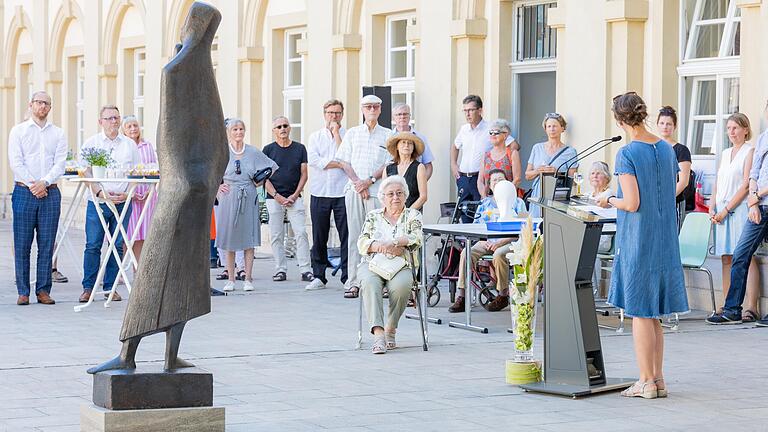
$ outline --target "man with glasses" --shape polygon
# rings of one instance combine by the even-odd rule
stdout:
[[[85,226],[86,238],[86,247],[84,253],[84,263],[83,292],[78,300],[83,303],[88,301],[94,288],[100,265],[102,245],[104,241],[105,233],[95,207],[94,197],[106,201],[112,201],[119,215],[126,204],[128,183],[105,182],[92,184],[87,206]],[[86,140],[82,147],[83,151],[90,148],[108,151],[115,166],[129,169],[142,162],[135,142],[120,133],[121,117],[118,108],[112,104],[101,107],[98,123],[102,131]],[[111,235],[118,237],[115,246],[122,260],[125,239],[119,233],[117,218],[105,203],[98,203]],[[119,263],[110,254],[103,280],[103,288],[106,298],[116,280]],[[130,206],[122,222],[123,229],[127,229],[130,216]],[[115,290],[112,301],[121,301],[121,296]],[[92,172],[89,168],[87,175],[92,177]],[[88,163],[81,159],[82,164]]]
[[[345,187],[345,198],[348,232],[348,274],[346,298],[356,298],[359,294],[359,282],[357,278],[357,267],[362,260],[357,247],[357,241],[362,231],[363,223],[368,212],[380,206],[377,197],[378,187],[377,180],[381,178],[384,166],[390,157],[386,147],[386,141],[391,135],[392,131],[379,125],[378,120],[381,113],[381,99],[374,95],[365,95],[360,102],[364,123],[349,129],[345,135],[336,157],[340,162],[349,179]]]
[[[291,128],[289,120],[282,115],[273,119],[272,128],[275,140],[263,148],[263,153],[280,167],[265,183],[267,194],[266,204],[268,208],[271,245],[276,265],[273,281],[285,281],[287,277],[287,263],[284,245],[284,219],[287,217],[295,236],[296,254],[302,281],[310,282],[314,279],[310,265],[308,237],[305,226],[306,214],[304,202],[301,195],[308,178],[307,162],[308,164],[307,150],[303,144],[291,140],[290,135]]]
[[[431,177],[433,172],[433,162],[435,158],[425,137],[414,129],[410,124],[411,118],[411,109],[408,104],[400,103],[396,103],[392,109],[392,114],[393,122],[395,126],[392,133],[394,135],[400,132],[410,132],[420,138],[424,144],[424,150],[423,154],[419,155],[416,160],[424,165],[428,181]]]
[[[461,127],[450,150],[451,166],[451,172],[456,180],[459,193],[458,199],[460,203],[465,200],[476,201],[481,200],[481,195],[477,187],[478,176],[484,153],[490,150],[492,146],[489,133],[489,124],[482,118],[483,110],[483,101],[478,95],[467,95],[462,102],[464,115],[467,123]],[[514,146],[510,149],[518,150],[521,148],[510,134],[506,140],[507,146]],[[462,215],[462,223],[469,223],[473,220],[466,215]],[[461,158],[458,157],[461,150]]]
[[[333,216],[341,245],[341,282],[345,283],[348,278],[348,234],[346,210],[344,199],[344,189],[347,177],[341,165],[335,158],[346,131],[341,125],[344,109],[342,102],[333,98],[324,104],[323,109],[325,126],[311,135],[308,144],[308,163],[311,175],[310,188],[310,213],[312,225],[313,243],[311,251],[311,258],[314,280],[305,287],[307,291],[327,288],[326,270],[329,265],[327,245],[330,231],[330,217]]]
[[[18,296],[17,305],[28,305],[30,293],[30,257],[33,238],[36,237],[38,247],[36,284],[35,291],[38,303],[49,305],[56,304],[50,296],[52,285],[52,257],[60,213],[61,196],[56,182],[63,173],[67,152],[67,143],[63,130],[47,121],[51,108],[51,98],[46,92],[38,91],[33,94],[29,106],[30,118],[12,128],[9,135],[8,146],[9,160],[15,183],[12,198],[14,253],[16,283]]]

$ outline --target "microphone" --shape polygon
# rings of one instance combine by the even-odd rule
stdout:
[[[563,162],[556,170],[555,175],[557,176],[560,171],[561,167],[567,166],[566,173],[567,177],[567,172],[573,164],[577,162],[583,156],[589,151],[599,145],[607,142],[609,143],[618,141],[622,139],[621,135],[609,138],[602,139],[591,145],[586,148],[572,157]],[[598,150],[606,146],[605,145],[597,149]]]
[[[566,172],[571,169],[572,166],[585,157],[591,155],[613,143],[621,140],[622,136],[619,135],[611,138],[603,145],[598,147],[593,150],[588,152],[584,151],[577,155],[577,159],[567,166]],[[605,139],[601,141],[606,141]]]

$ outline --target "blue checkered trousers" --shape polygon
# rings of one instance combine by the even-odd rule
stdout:
[[[30,259],[32,242],[36,233],[38,250],[36,286],[35,291],[37,295],[41,292],[50,293],[52,285],[52,258],[60,214],[61,196],[59,188],[52,188],[48,190],[48,195],[41,199],[36,198],[26,187],[16,184],[12,196],[13,224],[16,283],[18,295],[30,296]]]

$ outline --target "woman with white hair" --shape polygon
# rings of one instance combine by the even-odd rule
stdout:
[[[260,221],[259,217],[257,187],[252,178],[259,170],[269,167],[274,171],[278,169],[278,165],[257,148],[244,143],[245,127],[241,119],[230,119],[226,122],[229,150],[229,161],[223,177],[223,182],[218,191],[218,212],[216,216],[217,229],[216,246],[226,252],[226,266],[228,278],[223,290],[228,292],[233,291],[236,278],[235,271],[235,251],[244,251],[244,291],[253,291],[252,270],[254,255],[254,247],[260,245]]]
[[[483,198],[487,197],[490,192],[490,172],[493,170],[500,170],[504,172],[506,178],[517,186],[521,183],[523,174],[519,152],[514,145],[510,145],[515,141],[513,139],[508,146],[506,141],[512,132],[509,123],[503,119],[497,119],[491,123],[488,131],[492,148],[488,151],[484,153],[483,162],[480,167],[477,183],[478,190]]]
[[[358,268],[358,272],[364,303],[371,332],[374,336],[373,354],[384,354],[387,350],[396,348],[395,335],[398,323],[406,307],[414,280],[411,265],[418,268],[418,255],[415,251],[422,245],[422,216],[420,211],[404,206],[409,193],[408,186],[404,178],[398,175],[392,175],[383,180],[378,191],[378,199],[383,204],[382,208],[372,210],[367,215],[357,245],[363,260]],[[389,292],[389,308],[387,321],[384,323],[383,302],[383,292],[386,287]],[[393,275],[383,274],[382,268],[389,270]],[[397,268],[404,260],[405,264]]]
[[[597,201],[602,198],[606,198],[612,194],[612,191],[610,187],[611,175],[608,165],[602,161],[596,161],[592,163],[589,174],[589,181],[593,191],[586,197],[590,200]]]
[[[136,187],[131,204],[132,210],[130,214],[127,231],[128,239],[133,238],[134,240],[132,249],[137,261],[139,261],[144,241],[149,231],[149,228],[157,201],[157,194],[154,194],[148,202],[147,197],[149,189],[149,185],[140,185]],[[145,165],[158,163],[157,154],[152,144],[141,137],[141,129],[136,116],[132,115],[124,116],[122,127],[124,135],[133,140],[137,147],[140,157],[141,163]],[[138,220],[145,205],[147,206],[146,212],[140,225]]]

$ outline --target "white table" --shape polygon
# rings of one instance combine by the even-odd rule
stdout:
[[[87,303],[73,307],[75,312],[79,312],[91,305],[95,297],[104,293],[99,288],[102,283],[110,256],[114,257],[118,264],[118,274],[104,306],[109,307],[114,295],[118,280],[122,279],[129,293],[131,289],[131,283],[127,276],[127,270],[132,266],[136,270],[138,263],[132,250],[132,246],[136,235],[136,230],[130,238],[122,225],[136,189],[140,184],[149,186],[146,196],[145,201],[151,200],[159,183],[159,179],[135,178],[92,178],[78,177],[68,179],[70,182],[78,184],[76,196],[67,212],[62,238],[71,224],[71,218],[67,224],[70,211],[74,214],[73,207],[81,201],[87,190],[90,195],[98,217],[103,228],[108,245],[107,251],[102,257],[96,280]],[[128,183],[126,203],[120,212],[111,200],[96,197],[93,193],[90,186],[95,183]],[[114,232],[110,232],[100,204],[105,204],[117,221],[117,228]],[[118,235],[122,235],[125,240],[126,250],[125,256],[121,259],[116,247]],[[149,205],[144,205],[137,221],[137,226],[141,225]]]

